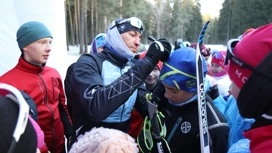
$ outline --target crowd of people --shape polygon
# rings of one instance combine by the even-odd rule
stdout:
[[[1,123],[0,132],[5,139],[0,138],[0,152],[55,153],[63,153],[67,152],[76,153],[106,153],[113,152],[133,153],[141,152],[148,153],[167,152],[178,153],[182,152],[195,153],[201,152],[201,145],[199,121],[197,84],[196,63],[197,44],[179,39],[173,45],[165,38],[160,38],[152,41],[146,50],[141,43],[143,28],[142,21],[136,17],[113,20],[105,32],[97,35],[92,41],[90,53],[81,55],[77,61],[69,66],[66,76],[63,81],[56,69],[46,66],[47,61],[50,55],[53,37],[48,29],[43,23],[35,21],[25,22],[17,31],[17,40],[21,55],[16,66],[0,77],[0,107]],[[216,50],[203,45],[199,46],[202,60],[202,71],[204,78],[204,93],[205,97],[209,146],[211,152],[216,153],[268,153],[272,151],[272,111],[271,96],[272,76],[271,72],[272,64],[272,23],[255,28],[250,28],[238,37],[228,41],[226,50]]]

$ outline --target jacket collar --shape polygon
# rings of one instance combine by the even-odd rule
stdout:
[[[42,66],[37,66],[32,64],[28,62],[24,59],[22,58],[24,57],[20,57],[17,65],[15,66],[18,68],[24,71],[32,73],[38,73],[42,72],[44,67]]]
[[[123,58],[115,54],[107,48],[106,48],[100,53],[103,53],[105,56],[106,60],[107,60],[118,66],[122,68],[127,64],[128,60],[128,59]]]

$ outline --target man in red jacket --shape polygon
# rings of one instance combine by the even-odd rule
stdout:
[[[60,153],[65,152],[64,135],[68,138],[72,135],[73,131],[71,122],[65,102],[65,96],[61,77],[57,71],[53,68],[46,66],[46,63],[49,57],[51,51],[52,35],[46,26],[39,22],[31,21],[22,25],[17,32],[17,42],[22,53],[16,66],[12,69],[0,77],[0,82],[9,84],[25,92],[35,101],[38,111],[38,120],[37,122],[45,134],[45,141],[47,146],[51,153]]]

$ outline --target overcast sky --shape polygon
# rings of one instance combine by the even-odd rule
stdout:
[[[222,7],[222,2],[223,4],[224,0],[201,0],[201,10],[202,14],[208,14],[214,17],[218,17],[220,12],[219,12]]]

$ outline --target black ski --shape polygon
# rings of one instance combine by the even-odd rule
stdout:
[[[203,68],[201,54],[201,49],[200,51],[201,46],[203,43],[203,39],[207,28],[209,23],[209,21],[207,21],[205,25],[203,27],[199,35],[196,48],[196,65],[197,83],[197,87],[198,101],[198,105],[199,125],[200,143],[201,149],[201,153],[210,153],[209,140],[208,127],[206,109],[206,100],[204,90],[204,81]]]

